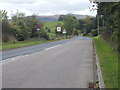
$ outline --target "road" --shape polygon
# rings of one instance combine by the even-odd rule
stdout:
[[[54,46],[45,48],[44,49],[37,52],[33,52],[33,53],[21,56],[13,57],[9,59],[5,62],[3,62],[2,67],[2,84],[3,88],[87,88],[89,82],[93,81],[93,72],[94,74],[93,67],[93,52],[92,39],[90,38],[81,37],[77,37],[75,38],[70,40],[64,41]]]
[[[68,40],[57,41],[48,43],[47,43],[36,45],[34,45],[32,46],[19,48],[10,50],[6,50],[2,52],[2,60],[6,60],[6,59],[18,56],[23,55],[31,54],[32,53],[41,51],[45,49],[46,48],[47,48],[61,44],[63,44],[69,41],[74,40],[72,39]]]

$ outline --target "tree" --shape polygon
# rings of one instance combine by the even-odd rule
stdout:
[[[101,33],[102,33],[102,35],[103,39],[107,41],[107,42],[111,42],[113,44],[115,44],[113,45],[117,47],[115,48],[114,49],[119,52],[120,51],[119,48],[118,42],[120,34],[119,31],[119,25],[120,21],[119,18],[120,14],[119,16],[120,6],[120,1],[118,2],[108,2],[110,3],[106,2],[102,2],[98,4],[98,11],[97,12],[99,16],[103,15],[102,19],[104,20],[104,27]]]
[[[29,35],[29,33],[26,23],[27,25],[25,15],[26,14],[17,12],[16,14],[12,16],[12,20],[11,25],[14,31],[12,31],[16,33],[14,33],[16,38],[20,41],[22,41],[28,39]]]
[[[86,23],[83,19],[79,19],[79,22],[78,29],[82,31],[85,29],[85,25]]]
[[[3,33],[2,38],[4,43],[5,42],[12,41],[9,39],[15,39],[15,40],[17,39],[19,41],[23,41],[30,38],[35,38],[39,36],[41,38],[49,39],[49,37],[46,31],[44,30],[43,29],[43,23],[39,20],[36,19],[36,15],[29,16],[25,16],[25,13],[22,13],[18,11],[13,16],[12,14],[12,19],[8,20],[7,13],[7,12],[3,10],[1,11],[0,12],[0,21],[2,24]],[[36,25],[40,24],[38,25],[40,25],[40,29],[39,31],[37,30]]]
[[[103,31],[102,33],[104,33],[103,36],[104,37],[106,38],[103,38],[107,40],[110,39],[111,36],[113,38],[110,40],[114,39],[112,40],[117,42],[117,36],[116,38],[117,34],[118,30],[117,32],[118,24],[118,17],[119,7],[119,3],[117,2],[113,2],[115,3],[111,2],[112,3],[109,2],[110,3],[103,2],[99,4],[98,5],[98,15],[103,15],[103,18],[105,22],[104,26],[106,27]]]
[[[40,28],[42,31],[43,23],[40,23],[42,22],[36,19],[36,15],[33,15],[31,16],[26,17],[26,20],[25,21],[27,25],[26,24],[26,28],[30,34],[30,38],[32,38],[37,37],[39,33],[38,32],[36,27],[35,27],[38,23],[40,26]]]
[[[66,15],[60,15],[59,19],[57,20],[59,21],[63,21],[64,20],[64,16]]]
[[[85,31],[86,34],[91,32],[92,28],[93,28],[91,20],[91,17],[89,16],[87,16],[84,20],[86,24],[85,25],[86,28]]]
[[[42,23],[36,19],[36,15],[28,16],[26,17],[24,13],[21,13],[17,12],[16,14],[12,16],[12,21],[11,25],[12,25],[14,31],[12,32],[16,32],[14,34],[16,38],[20,41],[27,40],[25,39],[37,37],[39,36],[42,37],[43,35],[42,34],[43,30],[42,32],[43,23]],[[41,29],[39,32],[35,26],[38,24],[40,25],[40,29]]]
[[[73,16],[69,14],[67,15],[65,15],[63,20],[64,24],[64,28],[66,29],[68,35],[71,35],[73,31],[74,28],[75,30],[78,26],[78,21],[75,16]]]
[[[89,16],[88,16],[84,19],[79,19],[79,24],[78,29],[82,32],[80,33],[84,33],[85,36],[87,34],[92,32],[90,31],[97,26],[94,25],[96,25],[95,22],[96,24],[96,19]]]
[[[75,28],[73,31],[73,35],[77,35],[78,37],[78,32]]]
[[[11,29],[8,18],[7,13],[5,10],[1,10],[0,13],[0,21],[2,24],[2,41],[5,42],[9,41],[9,37],[11,33]]]

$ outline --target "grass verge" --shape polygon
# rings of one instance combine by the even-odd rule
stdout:
[[[100,64],[101,69],[102,71],[103,77],[105,84],[106,88],[118,88],[118,55],[114,52],[112,50],[109,44],[107,43],[99,36],[100,37],[95,37],[94,40],[96,47],[97,52]]]
[[[1,46],[2,48],[1,47],[0,50],[6,50],[18,48],[29,46],[35,45],[39,44],[52,42],[62,40],[71,39],[73,37],[68,37],[70,38],[63,38],[56,40],[34,40],[36,39],[31,40],[23,41],[15,43],[7,43],[9,42],[0,44],[0,48]]]
[[[2,50],[5,50],[17,48],[28,46],[40,44],[45,43],[52,42],[56,40],[52,40],[48,41],[44,40],[45,41],[30,41],[18,42],[14,44],[12,43],[3,43],[2,46]],[[1,51],[1,47],[0,49]]]

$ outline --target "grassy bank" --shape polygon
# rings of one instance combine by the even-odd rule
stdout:
[[[53,22],[48,22],[44,23],[44,24],[43,28],[46,29],[46,27],[52,31],[50,32],[53,32],[54,33],[56,29],[56,27],[58,23],[63,24],[63,22],[59,21],[55,21]]]
[[[3,43],[2,46],[2,50],[5,50],[17,48],[28,46],[40,44],[44,43],[53,42],[53,40],[47,41],[45,40],[41,41],[37,40],[38,41],[29,41],[19,42],[12,44],[14,43]],[[1,51],[1,47],[0,49]],[[54,41],[55,41],[55,40],[54,39]]]
[[[118,55],[114,52],[112,50],[109,44],[104,41],[101,37],[95,37],[94,40],[96,46],[97,52],[99,58],[101,70],[102,70],[103,77],[105,84],[106,88],[118,88]]]
[[[61,24],[63,24],[63,22],[59,21],[56,21],[52,22],[48,22],[44,23],[44,24],[43,28],[47,31],[48,30],[50,30],[50,32],[48,32],[48,36],[49,35],[55,36],[56,34],[55,35],[56,29],[56,27],[58,23]]]
[[[70,39],[74,37],[63,38],[63,36],[61,39],[51,40],[44,40],[32,39],[34,40],[30,39],[32,40],[22,41],[20,43],[20,41],[16,43],[8,43],[10,42],[0,44],[0,48],[1,46],[2,48],[1,47],[0,50],[7,50],[17,48],[29,46],[35,45],[39,44],[52,42],[56,41]]]

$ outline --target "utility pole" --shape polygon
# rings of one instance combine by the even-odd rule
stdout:
[[[105,22],[103,18],[103,20],[103,30],[104,28],[104,24]]]
[[[97,15],[97,22],[98,26],[97,24],[98,36],[100,33],[99,22],[99,15]]]
[[[96,0],[90,0],[90,3],[94,4],[92,6],[92,8],[89,8],[91,12],[92,11],[99,9],[98,8],[98,4],[97,6]],[[99,15],[97,14],[96,18],[97,16],[97,26],[98,36],[100,34],[100,30],[99,21]],[[95,3],[95,4],[92,3],[96,2]],[[99,3],[100,3],[100,2],[99,1]]]

